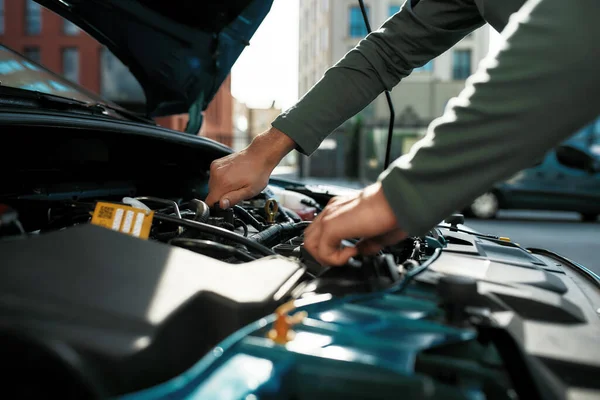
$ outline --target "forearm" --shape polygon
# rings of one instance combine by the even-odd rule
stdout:
[[[400,226],[411,234],[420,235],[425,233],[452,212],[461,209],[497,182],[507,178],[520,170],[531,166],[549,150],[571,135],[598,115],[600,101],[599,46],[597,41],[590,39],[599,37],[600,31],[596,20],[600,7],[596,0],[581,0],[576,7],[561,0],[530,0],[519,13],[513,16],[503,35],[508,38],[508,46],[499,52],[497,58],[489,57],[484,61],[458,98],[452,100],[443,116],[432,123],[425,138],[412,148],[410,153],[400,158],[380,177],[386,197],[393,208]]]
[[[292,138],[297,144],[299,150],[306,154],[312,153],[325,137],[344,122],[364,108],[386,89],[390,90],[395,86],[416,67],[421,66],[445,51],[469,33],[484,23],[473,3],[466,0],[423,0],[413,7],[408,1],[400,12],[390,19],[378,30],[370,35],[325,74],[323,78],[294,106],[282,114],[273,122],[273,126]]]
[[[344,122],[362,110],[384,90],[383,86],[372,67],[364,58],[360,51],[354,49],[337,65],[329,69],[321,80],[295,105],[279,116],[271,125],[292,138],[297,145],[297,149],[303,153],[309,155],[317,149],[319,145],[327,136]]]

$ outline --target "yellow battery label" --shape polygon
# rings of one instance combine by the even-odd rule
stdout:
[[[127,234],[136,237],[143,239],[148,239],[152,223],[154,212],[141,209],[129,206],[118,204],[102,202],[98,202],[95,208],[92,218],[91,223],[95,225],[100,226]]]

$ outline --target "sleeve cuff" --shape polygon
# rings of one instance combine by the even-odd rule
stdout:
[[[321,141],[298,128],[302,126],[302,124],[292,122],[288,117],[287,112],[281,114],[273,121],[271,125],[282,132],[293,140],[296,144],[296,150],[305,155],[309,156],[317,150],[320,145]]]

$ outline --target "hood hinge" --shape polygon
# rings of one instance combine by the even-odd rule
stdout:
[[[196,101],[190,106],[188,113],[189,118],[185,130],[186,133],[197,135],[201,128],[203,121],[203,116],[202,112],[204,100],[204,91],[198,97]]]

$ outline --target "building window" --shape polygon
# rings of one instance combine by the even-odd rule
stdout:
[[[329,0],[321,0],[321,8],[322,12],[327,12],[329,7]]]
[[[64,18],[63,23],[63,33],[67,35],[73,36],[78,34],[79,32],[79,27],[70,21]]]
[[[0,0],[0,35],[4,34],[4,0]]]
[[[26,0],[25,19],[25,30],[26,34],[31,35],[37,35],[41,33],[42,22],[41,13],[41,6],[33,0]]]
[[[392,16],[399,12],[401,7],[398,5],[392,5],[388,7],[388,16]]]
[[[433,60],[430,61],[421,67],[416,68],[412,71],[417,72],[433,72]]]
[[[145,103],[145,96],[141,86],[127,67],[115,56],[106,48],[102,48],[101,53],[101,95],[115,102],[132,103]]]
[[[453,80],[464,80],[468,78],[471,74],[471,50],[455,50],[453,53]]]
[[[367,35],[367,30],[365,24],[360,7],[356,6],[352,6],[349,10],[349,36],[354,38],[355,37],[363,37]],[[370,7],[366,7],[367,17],[370,18]]]
[[[74,48],[64,48],[62,51],[62,56],[63,76],[72,82],[79,83],[79,54],[78,49]]]
[[[39,47],[26,47],[24,50],[24,55],[31,60],[37,63],[41,63],[41,52]]]

